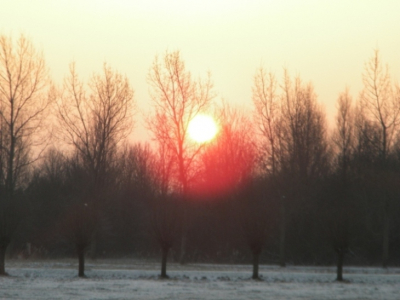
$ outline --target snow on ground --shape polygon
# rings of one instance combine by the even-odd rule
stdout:
[[[73,260],[46,261],[6,261],[7,272],[11,275],[7,277],[0,277],[0,299],[172,299],[227,299],[231,300],[242,299],[364,299],[400,299],[400,268],[388,268],[390,269],[349,267],[344,269],[345,283],[335,282],[335,267],[293,267],[281,268],[274,266],[260,266],[260,273],[263,279],[259,281],[250,280],[252,266],[238,265],[225,265],[191,264],[183,266],[176,264],[168,264],[168,273],[171,279],[163,280],[158,278],[159,270],[159,264],[154,262],[127,260],[105,260],[89,261],[86,265],[86,279],[77,278],[77,263]]]

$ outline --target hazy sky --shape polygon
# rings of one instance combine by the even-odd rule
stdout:
[[[42,49],[54,80],[61,83],[70,62],[76,61],[78,72],[86,79],[93,71],[100,71],[104,61],[128,76],[135,91],[135,96],[142,114],[149,111],[149,97],[146,76],[156,54],[162,54],[167,50],[180,50],[188,68],[196,76],[202,76],[210,70],[218,94],[228,102],[252,110],[251,91],[255,71],[261,64],[281,78],[283,67],[287,67],[292,75],[300,75],[304,81],[312,81],[320,102],[324,104],[331,120],[335,112],[335,102],[338,95],[347,85],[355,98],[361,89],[361,77],[365,61],[371,57],[375,48],[379,48],[384,62],[388,63],[394,80],[400,81],[400,0],[390,0],[236,0],[0,0],[0,32],[17,36],[21,33],[26,34],[38,48]],[[139,140],[147,139],[140,117],[135,132]]]

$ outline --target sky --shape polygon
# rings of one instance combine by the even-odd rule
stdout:
[[[128,77],[134,90],[138,108],[137,120],[133,135],[134,141],[146,141],[149,137],[142,118],[151,112],[151,101],[146,77],[156,55],[162,55],[167,51],[179,50],[188,68],[194,77],[204,77],[210,71],[218,98],[244,110],[252,111],[251,89],[255,72],[261,65],[281,78],[286,67],[293,76],[298,75],[306,82],[312,81],[320,103],[326,108],[328,120],[332,123],[336,110],[336,98],[348,86],[355,100],[362,87],[362,74],[365,62],[373,55],[374,49],[379,48],[383,62],[388,64],[393,81],[400,82],[400,0],[200,0],[0,0],[0,33],[17,37],[21,32],[29,37],[36,47],[42,50],[54,81],[61,84],[71,62],[75,62],[78,72],[83,79],[88,79],[93,72],[100,72],[104,62]]]

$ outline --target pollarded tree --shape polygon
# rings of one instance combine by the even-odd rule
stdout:
[[[360,95],[360,103],[364,108],[366,120],[376,124],[380,129],[380,144],[378,148],[381,167],[383,171],[387,166],[388,155],[392,152],[395,135],[397,134],[400,121],[400,86],[392,86],[390,75],[387,66],[383,66],[378,50],[375,50],[372,58],[366,63],[363,78],[364,87]],[[382,251],[382,261],[383,267],[387,267],[389,255],[390,208],[390,200],[384,195],[382,195],[383,238]]]
[[[0,164],[0,207],[0,275],[5,275],[4,263],[6,250],[11,240],[18,221],[16,210],[16,199],[15,194],[16,190],[22,187],[24,177],[30,164],[37,159],[32,153],[32,149],[43,141],[39,134],[43,129],[45,114],[50,105],[53,98],[50,92],[50,84],[47,70],[43,56],[26,37],[21,35],[17,41],[4,35],[0,35]]]
[[[161,278],[167,278],[167,262],[168,254],[179,236],[181,232],[182,220],[182,198],[179,198],[173,188],[172,181],[172,173],[174,161],[174,157],[168,148],[161,144],[155,155],[152,156],[151,163],[151,172],[150,177],[153,183],[153,195],[150,200],[151,212],[151,223],[154,235],[161,249],[162,258],[161,263]]]
[[[279,86],[274,74],[266,72],[264,68],[260,67],[257,71],[254,77],[254,82],[252,90],[252,98],[255,108],[255,118],[258,129],[261,134],[260,142],[262,157],[262,164],[264,173],[271,177],[274,189],[280,203],[279,234],[280,238],[279,245],[279,263],[281,267],[285,266],[286,215],[286,199],[283,185],[280,174],[282,153],[281,152],[281,129],[280,125],[282,120],[281,101],[281,96],[277,90]]]
[[[93,75],[88,85],[89,89],[78,79],[74,64],[70,68],[70,75],[64,80],[64,89],[57,103],[57,115],[59,123],[59,131],[65,142],[72,146],[73,152],[77,155],[77,159],[87,174],[88,181],[86,185],[84,200],[92,211],[93,220],[98,223],[98,215],[101,210],[101,206],[105,204],[114,183],[114,168],[118,147],[132,130],[134,104],[133,99],[133,91],[126,77],[104,64],[102,73]],[[92,230],[92,255],[95,255],[97,229],[99,224],[87,227]],[[91,243],[83,243],[86,247]],[[90,236],[86,233],[85,237]]]
[[[178,50],[174,52],[166,52],[163,58],[156,57],[150,70],[147,78],[151,88],[151,95],[154,109],[154,113],[148,118],[148,126],[153,134],[154,139],[159,146],[166,149],[171,153],[173,162],[171,173],[172,182],[174,182],[175,192],[184,198],[186,197],[193,172],[194,162],[197,154],[202,146],[195,144],[188,139],[188,127],[190,120],[199,113],[207,110],[213,97],[212,84],[209,75],[205,81],[197,80],[193,80],[190,72],[186,70],[185,64]],[[185,219],[181,245],[181,263],[184,263],[185,257],[187,235],[186,228],[187,228]]]
[[[173,163],[171,153],[169,153],[167,148],[159,147],[153,151],[147,146],[136,145],[131,147],[126,158],[124,160],[124,166],[121,165],[122,176],[125,181],[122,185],[129,185],[130,188],[135,190],[126,197],[124,204],[119,207],[125,211],[126,218],[119,221],[122,227],[125,227],[132,222],[132,216],[142,222],[141,226],[147,225],[151,228],[150,232],[161,249],[161,269],[160,278],[167,278],[167,262],[168,254],[178,238],[180,233],[180,222],[182,214],[181,209],[181,199],[174,193],[171,172]],[[133,205],[140,199],[146,214],[138,207]],[[142,212],[142,216],[135,216],[136,211]],[[129,238],[135,236],[131,233]],[[124,229],[132,231],[132,228]]]
[[[336,127],[332,136],[334,152],[333,170],[329,183],[328,195],[326,198],[325,204],[328,209],[326,219],[329,220],[329,235],[331,239],[332,245],[337,255],[337,281],[343,281],[343,268],[344,258],[349,249],[352,214],[354,210],[354,203],[352,195],[352,188],[350,164],[353,157],[355,142],[355,116],[351,97],[347,88],[339,97],[337,101],[338,107],[338,112],[336,118]]]
[[[87,188],[87,182],[91,180],[90,175],[85,168],[77,154],[67,161],[65,169],[66,175],[64,187],[67,191],[62,200],[65,207],[58,223],[59,232],[62,238],[74,246],[78,259],[78,277],[85,277],[85,253],[93,238],[93,234],[96,230],[98,225],[98,215],[97,210],[94,206],[93,195],[93,191]]]
[[[276,213],[274,202],[271,191],[270,186],[267,186],[266,178],[258,175],[252,174],[241,187],[237,202],[237,207],[239,210],[239,218],[244,238],[252,254],[252,267],[253,265],[252,279],[259,280],[259,259],[265,245],[271,234],[271,229],[273,228],[274,216]]]

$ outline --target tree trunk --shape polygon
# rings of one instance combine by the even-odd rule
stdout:
[[[258,251],[253,251],[253,272],[252,279],[258,280],[259,278],[259,260],[260,252]]]
[[[286,265],[285,245],[286,233],[286,213],[285,202],[284,204],[285,199],[281,199],[280,210],[280,234],[279,253],[279,264],[281,267],[285,267]]]
[[[167,258],[169,250],[169,247],[163,247],[162,250],[162,256],[161,269],[161,273],[160,277],[163,278],[168,278],[167,271],[166,273],[167,265]]]
[[[8,275],[5,271],[5,261],[6,251],[9,244],[9,242],[5,241],[0,241],[0,276],[4,276]]]
[[[188,228],[187,213],[186,202],[183,210],[182,229],[181,245],[179,263],[183,265],[184,264],[186,263],[186,246],[187,242]]]
[[[79,263],[78,270],[78,276],[81,277],[85,277],[84,270],[85,259],[84,250],[85,248],[81,246],[78,246],[77,250],[78,254],[78,259]]]
[[[389,249],[389,244],[390,224],[390,220],[387,205],[385,202],[385,209],[383,219],[383,245],[382,260],[382,264],[383,268],[387,268],[388,267]]]
[[[339,281],[343,281],[343,271],[344,255],[344,251],[340,249],[341,250],[337,250],[337,276],[336,280]]]
[[[94,232],[91,240],[90,249],[90,259],[95,260],[97,259],[97,236],[96,232]]]
[[[181,241],[181,249],[179,261],[182,265],[186,263],[186,250],[187,236],[187,232],[184,228],[183,231]]]

